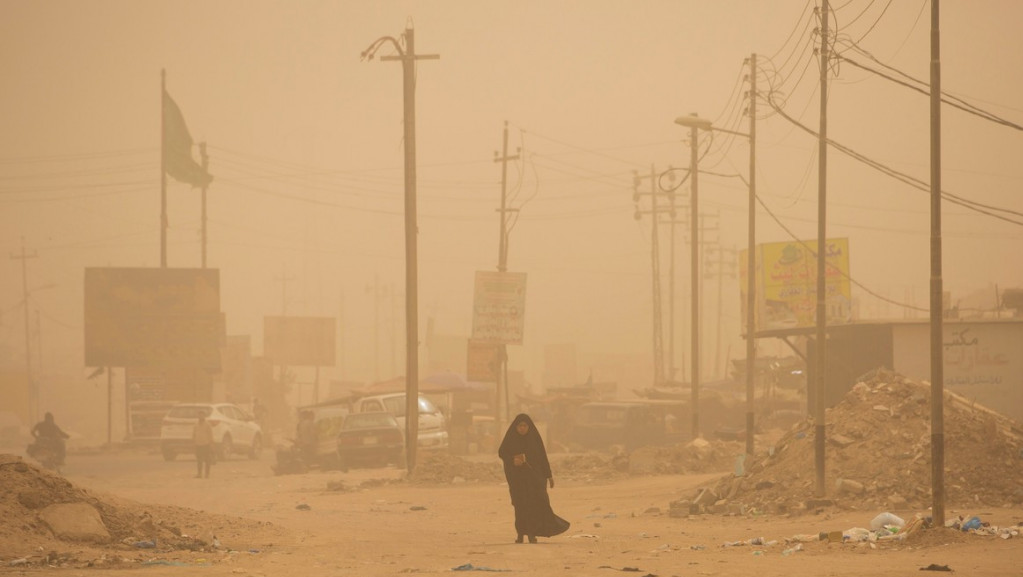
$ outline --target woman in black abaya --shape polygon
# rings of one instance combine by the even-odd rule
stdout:
[[[547,484],[553,489],[554,483],[549,462],[542,439],[531,418],[525,414],[518,414],[509,427],[500,446],[498,454],[502,461],[515,513],[516,543],[522,543],[525,536],[532,543],[536,543],[536,536],[549,537],[564,533],[571,524],[553,513],[547,492]]]

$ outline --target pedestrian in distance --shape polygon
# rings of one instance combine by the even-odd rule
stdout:
[[[536,538],[556,536],[568,530],[570,523],[555,514],[552,509],[546,487],[554,488],[554,480],[543,441],[530,416],[519,413],[507,430],[498,452],[503,464],[515,515],[516,543],[522,543],[525,537],[531,543],[537,543]]]
[[[201,413],[198,416],[198,420],[193,430],[193,440],[195,451],[197,466],[197,471],[196,478],[208,478],[213,458],[214,451],[213,434],[213,427],[206,419],[205,415]]]

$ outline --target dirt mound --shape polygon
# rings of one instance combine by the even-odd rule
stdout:
[[[931,465],[930,386],[881,370],[869,380],[857,384],[838,405],[827,411],[825,471],[827,497],[840,507],[854,509],[924,510],[931,505]],[[1023,503],[1023,433],[1012,420],[947,391],[944,398],[945,493],[947,507],[1008,506]],[[723,512],[747,509],[776,512],[798,509],[815,498],[814,426],[809,419],[797,423],[769,452],[747,463],[744,477],[729,475],[692,500],[695,509],[719,509]]]
[[[595,452],[550,455],[553,473],[556,479],[579,481],[608,481],[630,476],[705,473],[732,469],[736,456],[742,454],[744,449],[742,443],[717,441],[708,442],[701,439],[695,442],[664,447],[642,447],[629,454],[614,455]],[[455,482],[500,483],[505,481],[502,465],[497,457],[487,461],[470,460],[445,453],[425,453],[407,480],[412,483],[427,484],[439,484]]]
[[[449,483],[458,481],[490,483],[503,482],[504,476],[500,462],[495,459],[493,462],[478,462],[465,459],[443,452],[423,453],[412,472],[408,477],[408,481],[415,484],[432,484]]]
[[[9,454],[0,454],[0,542],[1,560],[7,564],[87,567],[147,562],[163,557],[201,556],[218,548],[221,541],[225,548],[238,534],[256,532],[273,534],[276,529],[260,522],[215,515],[178,507],[144,505],[107,495],[99,495],[74,485],[60,475]],[[58,537],[58,532],[46,518],[47,507],[63,504],[87,504],[96,510],[105,533],[91,538]]]

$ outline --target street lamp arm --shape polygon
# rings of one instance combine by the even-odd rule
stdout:
[[[361,54],[361,60],[372,60],[380,47],[389,42],[393,45],[401,57],[405,57],[405,53],[397,39],[390,36],[386,36],[380,38],[375,41],[365,50]]]

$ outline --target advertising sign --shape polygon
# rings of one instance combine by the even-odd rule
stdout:
[[[269,317],[264,317],[264,356],[274,364],[293,366],[333,366],[335,362],[335,338],[336,326],[334,317]]]
[[[817,240],[760,244],[756,249],[756,300],[755,323],[757,331],[812,327],[816,325],[817,285]],[[851,320],[851,283],[849,275],[849,256],[848,239],[827,239],[825,246],[826,323],[831,324],[845,324]],[[740,296],[742,300],[743,326],[745,326],[747,283],[746,276],[747,250],[740,253]]]
[[[501,347],[497,344],[475,342],[470,338],[467,348],[467,380],[474,382],[496,382],[498,378],[498,368],[500,364]]]
[[[524,311],[526,287],[526,273],[477,271],[475,278],[474,307],[472,337],[476,342],[498,344],[522,344],[524,329]]]
[[[124,268],[85,268],[84,288],[85,366],[136,367],[169,367],[219,369],[221,348],[225,329],[219,301],[219,271],[214,269]]]

